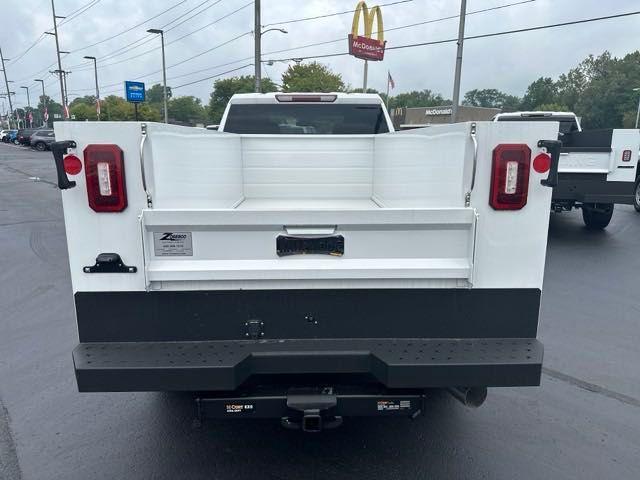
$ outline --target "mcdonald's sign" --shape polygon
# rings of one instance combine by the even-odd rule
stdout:
[[[348,37],[349,45],[349,53],[357,58],[366,60],[379,61],[383,60],[386,42],[384,38],[383,20],[381,10],[379,6],[375,6],[369,9],[364,1],[360,1],[357,5],[354,14],[352,26],[352,30]],[[361,14],[364,22],[364,35],[359,35],[359,25]],[[376,38],[372,38],[374,20],[377,20]]]

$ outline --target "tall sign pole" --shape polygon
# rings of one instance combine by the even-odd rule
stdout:
[[[255,89],[256,94],[261,92],[261,39],[262,35],[261,16],[261,9],[260,0],[254,0],[254,45]]]
[[[3,56],[1,48],[0,49],[0,57],[4,78],[10,110],[8,118],[9,124],[9,129],[11,126],[11,122],[13,115],[13,109],[10,90],[9,91],[9,86],[5,64],[5,60]]]
[[[457,46],[456,65],[455,70],[453,96],[452,113],[451,120],[453,124],[458,121],[458,112],[460,91],[461,75],[463,52],[463,46],[465,27],[466,5],[466,0],[461,0],[461,7],[459,21],[459,28]]]
[[[68,108],[67,108],[63,76],[64,74],[61,63],[59,43],[57,27],[57,18],[55,11],[55,5],[54,0],[51,0],[53,21],[54,29],[54,34],[56,46],[57,59],[58,67],[58,73],[60,86],[61,96],[61,100],[63,103],[63,119],[68,121]]]

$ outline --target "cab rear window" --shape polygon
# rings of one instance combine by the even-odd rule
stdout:
[[[226,132],[245,134],[324,134],[339,135],[388,133],[388,127],[382,107],[377,104],[231,104],[224,128]]]

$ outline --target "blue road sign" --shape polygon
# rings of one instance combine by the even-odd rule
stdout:
[[[142,82],[125,81],[125,94],[127,102],[136,103],[140,103],[145,101],[145,84]]]

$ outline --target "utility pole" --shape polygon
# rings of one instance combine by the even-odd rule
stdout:
[[[48,120],[45,119],[45,112],[47,109],[44,80],[40,79],[34,79],[35,82],[40,82],[42,87],[42,99],[43,107],[41,115],[42,113],[42,126],[47,127],[48,125]]]
[[[9,104],[10,112],[8,117],[9,127],[11,127],[11,122],[13,115],[13,108],[11,98],[11,94],[9,90],[9,83],[7,79],[7,76],[5,64],[5,59],[3,56],[1,48],[0,49],[0,58],[2,66],[7,94]]]
[[[255,80],[255,93],[261,93],[261,39],[262,35],[261,16],[261,9],[260,0],[254,0],[254,60],[255,74],[254,72]]]
[[[57,19],[62,17],[56,16],[55,9],[55,0],[51,0],[54,31],[53,35],[49,32],[44,32],[55,37],[57,58],[58,68],[57,72],[58,72],[60,86],[61,96],[61,100],[63,103],[63,119],[68,120],[67,114],[68,110],[66,100],[65,89],[63,77],[64,74],[62,69],[60,53],[59,42],[57,27]]]
[[[85,59],[88,59],[93,61],[94,65],[94,70],[96,93],[96,99],[97,121],[100,121],[100,109],[101,111],[100,104],[100,97],[98,81],[97,62],[97,61],[96,57],[92,56],[84,56]]]
[[[165,52],[164,35],[164,31],[160,29],[151,29],[147,30],[148,33],[159,34],[161,38],[162,56],[163,85],[164,101],[164,123],[168,124],[168,100],[167,93],[166,70]]]
[[[453,97],[453,101],[451,118],[452,124],[458,121],[458,112],[460,91],[461,75],[463,52],[463,46],[465,27],[466,5],[466,0],[461,0],[461,7],[459,21],[459,28],[457,46],[456,64],[455,71]]]

